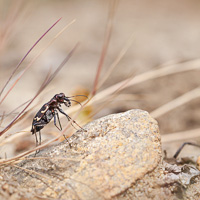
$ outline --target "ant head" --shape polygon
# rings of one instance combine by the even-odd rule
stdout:
[[[56,94],[54,97],[58,102],[63,103],[64,102],[65,94],[63,93],[59,93],[61,94]]]
[[[56,93],[55,98],[59,103],[63,103],[68,107],[72,106],[71,105],[71,104],[70,100],[66,97],[64,93],[59,93],[61,94],[57,94]]]

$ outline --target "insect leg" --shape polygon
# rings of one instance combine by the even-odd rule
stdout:
[[[54,124],[61,132],[62,128],[59,117],[57,110],[54,110]],[[60,128],[57,126],[56,121],[56,115],[59,123]]]
[[[39,145],[41,145],[41,132],[39,130]]]
[[[54,124],[61,132],[62,128],[60,121],[59,116],[59,115],[57,111],[58,110],[54,110]],[[65,135],[63,133],[63,136],[65,139],[69,144],[69,145],[71,149],[71,145]],[[60,127],[60,129],[56,124],[56,116],[57,116]]]
[[[36,128],[34,125],[32,129],[33,130],[32,133],[33,134],[35,135],[36,145],[36,147],[40,145],[41,145],[41,133],[39,130],[39,141],[38,138],[36,130]],[[35,155],[36,157],[36,154],[40,152],[40,150],[36,150],[34,157]]]
[[[71,150],[72,146],[71,143],[70,143],[64,134],[63,135],[63,136],[68,143]]]
[[[37,134],[34,128],[34,133],[33,133],[35,136],[36,144],[36,148],[38,145],[38,141]]]
[[[32,134],[35,134],[36,143],[36,147],[39,146],[38,138],[37,137],[37,133],[34,128],[34,133]],[[35,155],[36,157],[37,152],[38,154],[40,150],[36,150],[35,153],[34,157]],[[40,145],[41,143],[41,133],[40,135]],[[40,132],[39,131],[39,133],[40,133]]]
[[[188,142],[186,142],[182,144],[176,152],[173,157],[176,159],[184,147],[186,145],[190,145],[198,147],[200,147],[200,145],[194,143]]]
[[[36,147],[40,145],[41,145],[41,132],[39,130],[39,140],[38,142],[37,133],[35,133],[36,141]],[[40,152],[40,149],[36,150],[34,157],[35,156]]]
[[[70,124],[73,126],[76,130],[76,127],[72,124],[74,123],[75,124],[81,129],[85,131],[82,127],[77,124],[76,121],[75,121],[69,116],[60,108],[58,108],[59,111],[67,117],[68,121],[72,121],[73,123]]]

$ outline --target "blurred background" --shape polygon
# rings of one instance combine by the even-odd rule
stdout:
[[[167,150],[170,157],[184,141],[194,141],[200,144],[200,106],[199,89],[194,93],[190,93],[200,85],[200,58],[200,2],[196,0],[179,0],[175,1],[145,0],[141,1],[135,0],[117,1],[113,23],[113,28],[108,49],[101,73],[100,80],[105,76],[109,68],[129,40],[133,36],[130,46],[105,83],[99,90],[100,91],[128,78],[132,75],[136,76],[149,72],[153,72],[168,66],[175,67],[180,72],[154,78],[126,88],[110,103],[102,108],[91,120],[111,113],[115,113],[137,108],[148,111],[158,122],[163,141],[163,149]],[[58,1],[52,0],[36,0],[22,1],[0,0],[0,89],[4,86],[14,68],[32,46],[53,23],[62,17],[61,21],[42,39],[29,55],[17,71],[9,86],[15,81],[20,74],[36,55],[45,47],[47,43],[69,23],[75,19],[76,21],[56,39],[52,45],[45,50],[31,67],[24,75],[2,104],[0,108],[0,114],[8,113],[35,95],[49,70],[55,70],[78,41],[80,44],[69,61],[35,102],[36,106],[23,124],[27,127],[27,132],[31,127],[32,119],[41,106],[52,98],[55,94],[63,92],[68,96],[75,93],[86,93],[92,91],[104,40],[104,36],[108,19],[109,5],[111,1],[103,0],[62,0]],[[12,149],[11,155],[27,148],[22,145],[22,137],[14,142],[7,143],[3,148],[7,145]],[[153,111],[164,105],[171,101],[173,109],[158,115],[153,116]],[[200,149],[191,147],[187,147],[182,154],[198,154]],[[189,92],[189,96],[180,106],[173,101]],[[34,145],[34,139],[29,145],[30,132],[23,139],[27,138],[27,146]],[[13,129],[9,130],[10,134],[21,130],[18,126]],[[182,73],[181,69],[187,65],[192,68]],[[57,131],[52,122],[48,127],[54,131]],[[91,112],[96,110],[99,105],[92,105]],[[1,129],[6,126],[6,121],[2,120]],[[193,66],[198,66],[194,71]],[[177,136],[173,140],[173,134]]]

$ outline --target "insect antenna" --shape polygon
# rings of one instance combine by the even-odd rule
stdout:
[[[87,98],[87,99],[89,98],[85,95],[76,95],[72,96],[66,98],[71,98],[79,96],[83,96]]]
[[[88,98],[87,99],[89,98],[85,95],[73,95],[75,96],[66,97],[71,101],[73,101],[77,103],[82,107],[82,104],[79,102],[73,99],[69,99],[71,98],[81,96]]]
[[[79,102],[75,100],[70,99],[70,101],[73,101],[77,103],[82,107],[82,104]]]

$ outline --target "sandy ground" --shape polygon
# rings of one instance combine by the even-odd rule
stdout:
[[[21,72],[35,55],[66,25],[74,19],[77,21],[72,25],[42,54],[19,82],[3,104],[1,106],[1,115],[4,111],[7,113],[25,101],[31,98],[36,93],[49,69],[54,70],[78,41],[81,44],[67,64],[48,87],[38,104],[39,107],[48,100],[55,94],[61,92],[68,94],[80,85],[90,90],[92,89],[95,75],[101,51],[107,19],[109,1],[96,0],[41,1],[21,1],[21,5],[16,4],[16,1],[11,1],[1,0],[0,5],[1,12],[0,19],[1,42],[0,57],[0,88],[2,87],[14,67],[39,37],[58,19],[62,16],[62,20],[54,28],[39,44],[27,58],[17,73]],[[113,25],[113,31],[102,74],[103,77],[110,65],[117,56],[131,35],[133,35],[133,41],[131,46],[110,77],[102,89],[123,80],[133,73],[138,74],[146,72],[150,70],[162,68],[164,64],[182,62],[199,59],[200,55],[200,28],[199,24],[200,14],[200,3],[198,0],[166,1],[154,0],[150,1],[122,0],[118,2]],[[146,110],[150,112],[162,105],[199,86],[200,82],[200,71],[190,71],[147,81],[129,88],[122,92],[137,95],[137,100],[127,100],[111,103],[108,108],[103,109],[97,117],[107,114],[135,108]],[[170,133],[194,129],[200,127],[200,115],[199,98],[183,105],[158,118],[160,129],[162,135]],[[163,143],[163,149],[167,149],[170,155],[175,152],[177,147],[183,142],[180,137],[180,142]],[[15,22],[9,26],[10,28],[5,41],[4,39],[4,32],[6,29],[6,24],[9,20]],[[199,149],[187,148],[184,152],[189,154],[200,152]],[[19,5],[19,13],[12,19],[12,17]],[[27,121],[27,125],[31,123],[31,116]],[[199,138],[194,138],[197,143]],[[32,112],[36,113],[37,109]]]

